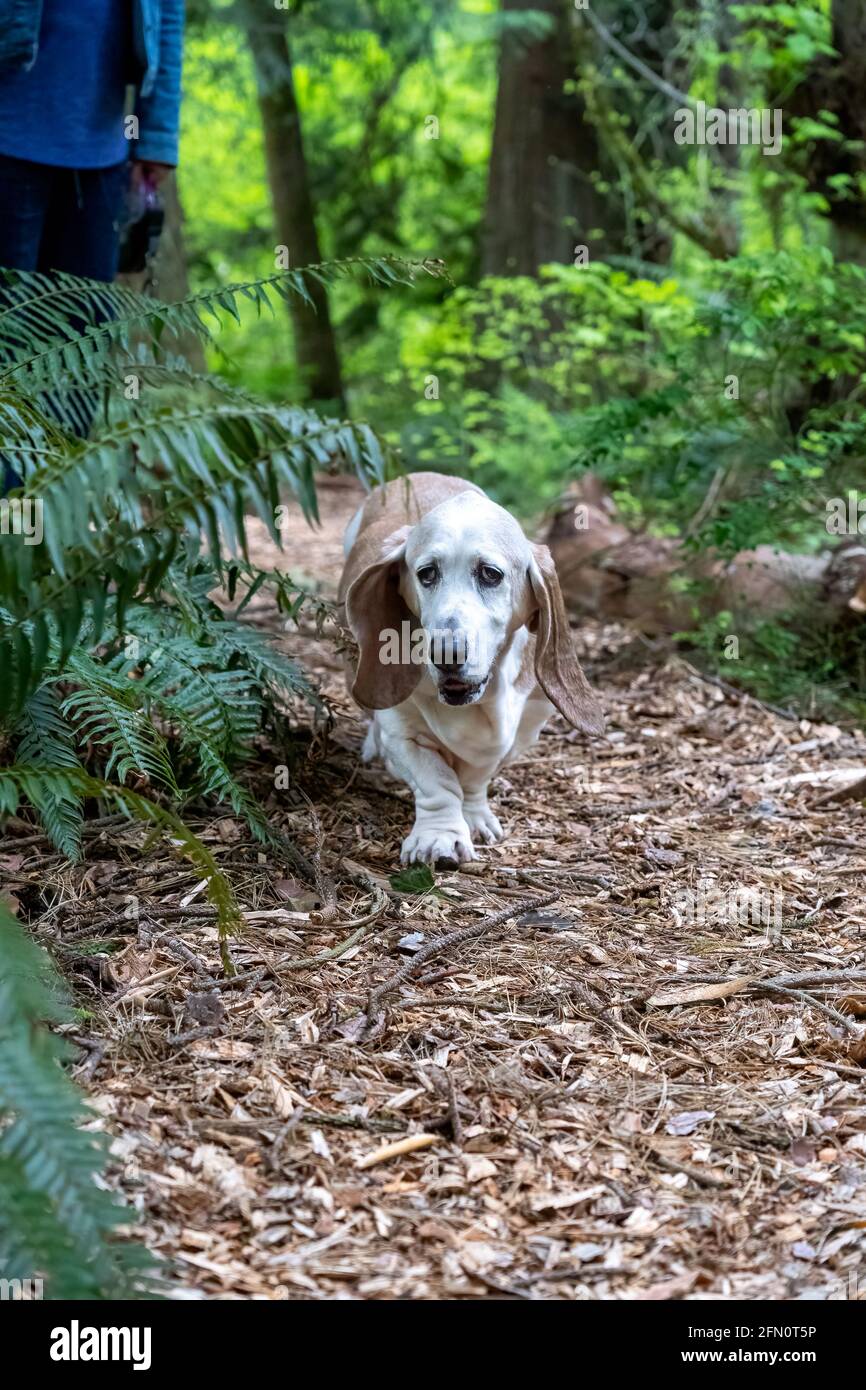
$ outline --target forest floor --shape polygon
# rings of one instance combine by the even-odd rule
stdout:
[[[310,625],[287,634],[265,598],[249,614],[314,671],[334,708],[334,726],[250,766],[249,778],[319,877],[268,859],[231,816],[191,818],[234,884],[247,924],[232,948],[238,976],[221,978],[213,915],[185,862],[123,822],[90,825],[85,863],[70,868],[35,838],[0,845],[6,880],[28,905],[41,893],[35,928],[71,974],[82,1008],[78,1072],[114,1141],[113,1184],[142,1211],[144,1234],[186,1297],[255,1298],[784,1299],[866,1297],[866,810],[861,803],[823,800],[865,771],[866,738],[846,730],[787,719],[704,679],[676,654],[652,655],[617,628],[583,628],[578,641],[607,708],[607,736],[588,742],[554,720],[533,749],[495,781],[492,799],[508,835],[465,871],[438,875],[435,893],[399,895],[389,885],[412,814],[408,793],[380,768],[359,765],[363,720],[346,695],[340,659]],[[351,483],[323,485],[324,528],[312,535],[299,518],[287,537],[286,569],[333,597],[341,561],[341,533],[359,498]],[[554,893],[555,901],[415,962],[412,953],[438,938]],[[297,963],[358,935],[340,956],[306,967]],[[274,784],[282,760],[293,769],[288,791]],[[389,994],[369,996],[405,966]],[[406,1140],[405,1151],[387,1158],[384,1146]]]

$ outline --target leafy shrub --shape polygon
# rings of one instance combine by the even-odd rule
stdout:
[[[506,505],[534,514],[555,498],[565,483],[588,468],[606,479],[624,511],[654,527],[684,529],[696,514],[718,469],[724,478],[718,501],[694,539],[730,551],[764,542],[793,543],[812,550],[826,542],[825,500],[861,480],[866,428],[857,393],[866,362],[866,270],[834,261],[827,250],[801,255],[783,252],[714,263],[695,286],[667,278],[652,282],[601,263],[580,267],[547,266],[538,280],[493,280],[456,295],[417,353],[417,363],[436,363],[440,397],[420,404],[401,442],[414,466],[442,465],[468,473]]]

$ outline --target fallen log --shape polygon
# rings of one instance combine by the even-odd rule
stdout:
[[[816,555],[795,554],[767,545],[739,552],[729,562],[713,552],[694,552],[681,537],[663,537],[630,530],[617,515],[615,505],[597,478],[588,474],[568,489],[552,515],[544,538],[553,555],[566,605],[575,614],[628,624],[651,636],[693,629],[698,622],[726,610],[747,617],[775,615],[807,603],[815,612],[815,620],[834,623],[866,616],[866,538],[851,537]],[[701,581],[699,588],[683,589],[682,580]]]

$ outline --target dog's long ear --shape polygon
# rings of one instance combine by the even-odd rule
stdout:
[[[392,708],[408,698],[421,678],[421,664],[411,661],[412,634],[418,624],[399,592],[400,570],[410,529],[407,524],[377,543],[372,535],[361,536],[350,554],[344,579],[346,612],[348,623],[359,645],[359,662],[352,690],[353,697],[362,708],[377,710]]]
[[[537,608],[527,624],[536,634],[535,669],[536,679],[549,700],[572,726],[586,733],[601,734],[605,728],[601,707],[588,682],[574,652],[568,620],[553,559],[546,545],[533,545],[534,558],[529,568],[529,581]]]

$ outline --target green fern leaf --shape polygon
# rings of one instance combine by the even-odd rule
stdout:
[[[76,754],[72,732],[63,715],[56,690],[50,684],[37,689],[27,702],[17,731],[22,735],[15,754],[18,762],[48,769],[79,768],[81,764]],[[73,860],[79,858],[83,817],[81,797],[70,796],[63,785],[47,784],[37,795],[33,803],[47,834],[59,850]]]
[[[117,1229],[135,1219],[95,1181],[108,1156],[105,1137],[80,1128],[90,1117],[78,1092],[58,1064],[68,1056],[68,1047],[46,1029],[46,1022],[64,1022],[70,1015],[65,992],[47,957],[0,901],[0,1264],[5,1278],[44,1279],[49,1298],[141,1297],[147,1286],[136,1272],[143,1262],[133,1246],[115,1240]]]

